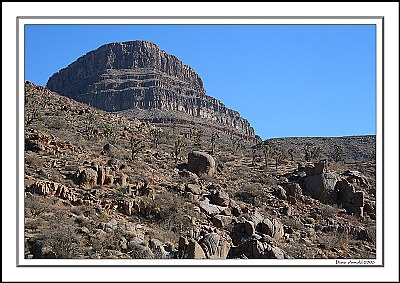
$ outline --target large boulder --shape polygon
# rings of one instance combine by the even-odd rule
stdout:
[[[291,182],[281,185],[284,187],[287,196],[291,196],[297,198],[301,195],[302,195],[302,190],[299,184],[297,183]]]
[[[193,239],[189,239],[189,242],[187,248],[187,258],[192,259],[206,259],[206,256],[202,248],[197,241]]]
[[[345,179],[337,182],[336,186],[337,192],[338,190],[337,200],[343,203],[353,203],[354,201],[355,193],[355,189],[353,185],[346,180]]]
[[[284,251],[277,247],[267,243],[256,240],[250,240],[236,247],[233,247],[230,249],[229,258],[243,258],[244,255],[246,258],[263,259],[284,259],[285,255]]]
[[[367,178],[358,171],[354,170],[346,170],[342,175],[351,183],[367,189],[369,189],[371,186]]]
[[[308,177],[310,176],[319,175],[325,173],[327,170],[325,161],[320,161],[322,162],[316,162],[312,164],[303,165],[299,164],[298,168],[298,172],[304,172]]]
[[[325,161],[321,161],[319,162],[315,162],[314,165],[314,174],[316,175],[325,173],[327,171],[326,167],[326,163]]]
[[[225,228],[230,224],[232,223],[233,218],[231,216],[219,215],[214,215],[212,219],[211,220],[214,226],[216,226],[218,228]]]
[[[209,195],[210,201],[210,203],[218,205],[227,207],[229,205],[230,201],[228,193],[222,191],[222,188],[217,189],[212,191],[210,197]],[[210,187],[209,188],[210,190]]]
[[[261,223],[260,222],[257,228],[259,228],[257,230],[262,233],[272,237],[273,238],[277,240],[283,238],[284,234],[284,228],[282,224],[276,219],[273,219],[272,221],[268,219],[264,219]]]
[[[283,259],[285,258],[285,254],[283,250],[282,250],[278,247],[270,245],[269,245],[264,249],[264,253],[262,258],[275,259]]]
[[[324,173],[318,175],[310,176],[305,179],[305,189],[310,195],[312,197],[322,202],[327,203],[332,203],[336,202],[337,198],[337,193],[335,189],[336,184],[338,180],[337,174],[332,173]]]
[[[214,158],[210,155],[206,153],[197,151],[193,151],[188,154],[188,165],[187,169],[191,172],[197,174],[198,176],[205,175],[212,176],[215,174],[216,168],[216,164]]]
[[[229,242],[223,237],[219,235],[216,233],[210,233],[205,235],[203,239],[201,240],[200,244],[207,258],[212,259],[225,259],[227,256],[229,252],[230,246]]]
[[[355,194],[354,201],[354,205],[357,207],[363,207],[365,203],[365,199],[364,192],[360,191],[357,191]]]
[[[253,222],[251,221],[249,221],[245,220],[244,225],[245,230],[246,234],[251,236],[252,235],[255,233],[255,227]]]
[[[201,186],[194,184],[187,184],[185,188],[187,192],[189,192],[195,195],[201,195]]]
[[[97,171],[96,172],[93,168],[87,167],[83,167],[85,168],[80,168],[76,173],[76,175],[77,183],[82,187],[86,189],[91,189],[95,187],[96,187],[98,178]]]
[[[205,200],[200,201],[198,205],[199,205],[200,210],[210,216],[218,214],[222,212],[225,208],[217,205],[210,204],[208,199],[203,199]]]
[[[255,227],[257,227],[259,223],[263,221],[264,217],[262,214],[257,211],[255,212],[251,215],[250,219],[254,224]]]

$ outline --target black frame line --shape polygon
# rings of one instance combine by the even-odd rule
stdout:
[[[232,20],[241,19],[383,19],[383,16],[19,16],[16,18],[23,19],[234,19]]]
[[[17,66],[16,71],[17,78],[16,79],[17,88],[16,103],[16,110],[17,118],[16,122],[17,130],[17,139],[16,143],[17,147],[16,154],[17,159],[16,166],[17,189],[16,192],[17,196],[16,217],[17,236],[16,251],[17,251],[16,262],[16,267],[140,267],[148,267],[153,268],[164,267],[168,268],[173,267],[203,267],[207,268],[212,267],[290,267],[298,268],[303,267],[342,267],[357,268],[384,267],[384,176],[384,16],[286,16],[18,16],[16,19],[16,48],[17,46],[16,62]],[[38,265],[23,265],[19,264],[19,228],[19,191],[20,187],[19,176],[20,176],[19,167],[20,162],[19,157],[19,140],[20,136],[19,119],[19,105],[20,101],[19,96],[19,68],[20,58],[19,49],[20,45],[19,38],[19,19],[234,19],[298,19],[380,19],[382,23],[382,86],[382,183],[382,258],[382,265],[337,265],[333,264],[325,265],[317,265],[313,264],[307,265],[263,265],[259,264],[255,265],[249,264],[243,265],[237,264],[223,265],[219,264],[211,265],[181,264],[143,265],[97,265],[93,264],[87,265],[79,265],[75,264],[69,265],[42,264]],[[377,24],[283,24],[217,24],[150,24],[111,24],[83,24],[86,25],[376,25]],[[377,113],[378,107],[376,102],[376,128],[378,125]],[[375,31],[375,47],[379,46]],[[83,25],[81,24],[50,24],[53,25]],[[376,92],[375,99],[377,100],[378,88],[376,83]],[[225,261],[236,261],[241,262],[241,260],[227,259]],[[166,260],[164,261],[178,263],[179,259],[172,261]],[[377,82],[377,72],[375,68],[375,82]],[[375,48],[375,60],[378,61],[376,50]],[[311,261],[313,259],[302,259]],[[39,24],[43,26],[48,24]],[[289,258],[284,261],[290,261]]]

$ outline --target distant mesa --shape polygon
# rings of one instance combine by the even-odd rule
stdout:
[[[93,51],[89,52],[72,63],[67,67],[52,75],[47,82],[47,86],[50,90],[106,111],[118,111],[134,109],[154,114],[155,112],[161,118],[169,113],[183,113],[187,116],[206,119],[211,122],[232,128],[244,135],[254,136],[254,131],[247,120],[241,117],[237,111],[229,109],[218,100],[207,95],[201,78],[192,68],[182,63],[178,58],[163,51],[155,44],[150,42],[137,40],[119,43],[112,43],[104,45]]]

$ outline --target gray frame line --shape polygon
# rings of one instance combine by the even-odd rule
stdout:
[[[135,16],[131,17],[119,16],[59,16],[18,16],[16,19],[16,45],[17,49],[16,56],[16,115],[17,136],[16,145],[16,179],[17,188],[16,193],[17,201],[16,210],[17,208],[16,218],[17,221],[16,226],[16,249],[17,253],[16,258],[16,266],[19,267],[179,267],[255,267],[344,267],[341,265],[287,265],[204,265],[188,264],[180,265],[174,264],[152,265],[62,265],[19,265],[19,191],[20,187],[19,180],[19,140],[20,135],[19,122],[20,117],[19,108],[19,64],[20,60],[19,47],[19,20],[22,19],[380,19],[382,22],[382,42],[380,43],[382,47],[382,204],[382,265],[346,265],[346,267],[352,268],[375,267],[384,267],[384,177],[384,16],[358,16],[353,17],[349,16],[328,16],[324,17],[320,16],[256,16],[169,16]],[[375,41],[376,47],[378,43],[375,37]],[[376,74],[374,79],[377,79]],[[377,85],[376,92],[377,94]]]
[[[19,228],[20,230],[19,223],[19,187],[20,189],[19,180],[19,174],[20,176],[19,167],[19,138],[20,134],[19,123],[19,92],[18,94],[19,86],[19,21],[17,17],[16,22],[16,45],[17,49],[16,56],[16,87],[17,85],[16,92],[16,115],[17,113],[16,122],[17,135],[16,138],[16,186],[17,184],[16,195],[17,202],[16,221],[16,249],[17,253],[16,260],[17,267],[19,263]],[[24,111],[25,113],[25,108]]]

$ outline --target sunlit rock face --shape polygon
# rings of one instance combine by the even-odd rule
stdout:
[[[47,85],[49,89],[63,95],[107,111],[117,111],[133,109],[173,111],[182,112],[198,118],[203,118],[234,129],[245,135],[254,136],[254,131],[247,120],[243,119],[237,111],[229,109],[218,100],[207,95],[200,77],[192,68],[182,63],[178,58],[163,51],[156,44],[146,41],[131,41],[127,42],[106,44],[93,51],[89,52],[49,78]]]

